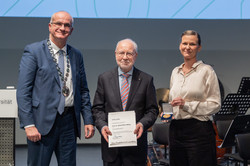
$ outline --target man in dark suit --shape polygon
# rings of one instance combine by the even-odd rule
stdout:
[[[112,70],[104,73],[99,76],[97,88],[92,109],[93,114],[96,126],[102,136],[101,140],[102,146],[102,157],[104,166],[145,166],[147,155],[147,129],[153,125],[157,117],[159,111],[157,106],[155,88],[153,82],[153,77],[133,67],[137,57],[137,44],[130,39],[125,39],[118,42],[115,51],[116,61],[119,66]],[[136,115],[136,127],[134,132],[137,136],[137,146],[126,147],[110,148],[108,146],[108,137],[112,134],[108,127],[108,112],[127,111],[129,110],[134,110]],[[127,100],[123,98],[123,87],[123,74],[127,74],[127,79],[129,92]]]
[[[21,127],[24,128],[27,136],[28,152],[28,166],[49,166],[51,158],[53,152],[55,152],[59,166],[72,166],[76,165],[76,137],[81,135],[81,124],[80,115],[84,118],[85,138],[90,138],[94,135],[94,131],[89,92],[87,84],[83,60],[80,51],[72,47],[66,43],[73,30],[73,19],[70,14],[64,11],[60,11],[52,15],[49,25],[49,39],[31,44],[26,46],[20,64],[19,75],[17,92],[18,112]]]

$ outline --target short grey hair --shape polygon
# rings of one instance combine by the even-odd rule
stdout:
[[[138,52],[138,46],[137,46],[136,42],[129,38],[125,38],[127,39],[123,39],[117,42],[116,49],[114,50],[117,50],[118,44],[119,46],[120,42],[126,41],[130,41],[132,43],[134,47],[134,50],[137,54]]]

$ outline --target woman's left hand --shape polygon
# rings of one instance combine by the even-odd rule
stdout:
[[[178,106],[181,108],[183,108],[184,104],[185,104],[185,100],[180,97],[176,97],[178,98],[173,99],[171,103],[171,104],[173,107]]]

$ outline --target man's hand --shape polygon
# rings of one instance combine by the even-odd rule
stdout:
[[[137,123],[136,125],[136,129],[134,130],[134,134],[138,135],[137,136],[137,138],[138,140],[141,136],[143,132],[143,125],[141,123]]]
[[[95,130],[93,125],[86,125],[84,126],[85,130],[85,138],[88,139],[94,136]]]
[[[26,127],[25,130],[27,137],[30,141],[35,142],[42,140],[41,139],[41,134],[40,134],[35,126],[30,126],[32,127]]]
[[[111,132],[108,127],[109,126],[104,126],[101,131],[102,134],[104,138],[108,143],[109,141],[108,140],[108,136],[113,134]]]

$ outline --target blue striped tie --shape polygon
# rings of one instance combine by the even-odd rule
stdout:
[[[127,74],[122,74],[122,78],[121,91],[121,98],[123,110],[124,112],[126,107],[129,91],[129,88],[128,77],[131,75]]]

